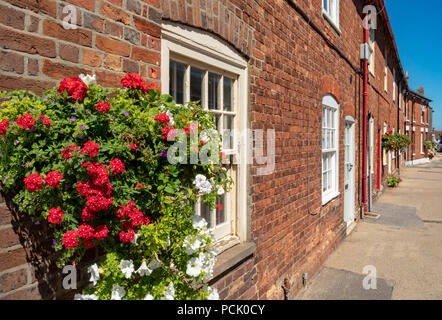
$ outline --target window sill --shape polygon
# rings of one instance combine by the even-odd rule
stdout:
[[[213,275],[213,280],[217,277],[233,267],[245,259],[251,256],[255,253],[256,249],[255,243],[251,242],[247,242],[243,243],[237,244],[222,252],[218,254],[216,263],[214,268]]]
[[[323,16],[330,24],[333,28],[338,34],[340,37],[342,33],[339,27],[333,20],[324,10],[323,12]]]
[[[340,192],[334,192],[325,196],[323,196],[322,202],[322,206],[326,205],[328,203],[336,198],[340,195]]]

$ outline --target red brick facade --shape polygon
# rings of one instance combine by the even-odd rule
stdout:
[[[339,102],[339,177],[344,177],[344,132],[346,115],[356,119],[356,201],[355,216],[359,219],[362,203],[362,73],[359,47],[363,41],[362,10],[367,0],[340,0],[340,32],[323,17],[321,0],[306,1],[276,0],[267,1],[213,0],[64,0],[0,0],[0,42],[2,49],[0,57],[0,90],[27,89],[39,93],[54,86],[63,78],[86,74],[95,74],[100,85],[111,87],[119,86],[123,73],[137,72],[149,81],[161,84],[161,21],[169,20],[207,31],[233,47],[248,60],[249,86],[249,125],[251,129],[274,129],[276,133],[275,172],[266,176],[256,175],[258,164],[250,166],[250,242],[255,244],[257,250],[214,278],[213,283],[219,290],[221,299],[274,299],[293,298],[302,286],[302,274],[308,273],[309,280],[345,236],[347,225],[343,220],[344,202],[344,184],[339,182],[340,196],[322,206],[322,149],[322,97],[329,93]],[[60,278],[48,261],[53,253],[40,246],[44,226],[32,226],[26,218],[10,211],[3,202],[0,209],[0,299],[34,299],[63,297],[65,292],[60,291]],[[391,129],[405,131],[404,103],[399,111],[399,89],[393,102],[393,68],[398,82],[403,81],[403,73],[390,32],[389,22],[379,16],[375,55],[375,75],[369,77],[368,109],[374,117],[375,143],[378,131],[383,132],[384,123]],[[69,3],[77,7],[78,29],[63,29],[63,7]],[[384,185],[388,172],[374,147],[374,182],[380,172],[380,180]],[[388,90],[384,91],[384,48],[388,48]],[[408,159],[397,156],[391,164],[392,173]],[[420,134],[420,105],[415,104],[416,132]],[[412,103],[408,95],[401,95],[411,111]],[[373,195],[380,191],[373,182]],[[98,258],[98,253],[93,251],[90,258]],[[36,267],[37,262],[46,267]]]

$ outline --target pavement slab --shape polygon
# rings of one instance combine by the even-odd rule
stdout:
[[[373,212],[380,214],[379,220],[367,218],[360,221],[325,262],[322,268],[307,282],[307,286],[294,299],[345,300],[402,300],[406,299],[417,300],[442,300],[442,156],[438,155],[430,163],[401,169],[401,177],[404,181],[396,188],[388,188],[375,204]],[[363,288],[363,280],[367,274],[364,269],[368,266],[373,267],[376,273],[377,289],[367,290]]]

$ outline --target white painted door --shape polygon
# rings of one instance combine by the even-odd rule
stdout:
[[[355,129],[354,122],[346,122],[344,143],[345,149],[344,174],[344,220],[348,226],[354,221],[355,201],[355,137]]]

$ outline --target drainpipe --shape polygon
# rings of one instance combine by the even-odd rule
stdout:
[[[363,63],[363,161],[362,165],[363,169],[362,176],[363,201],[364,212],[364,216],[368,215],[367,214],[367,114],[368,92],[368,60],[364,58]],[[364,44],[368,46],[368,36],[369,38],[368,29],[368,13],[366,13],[364,19]]]

